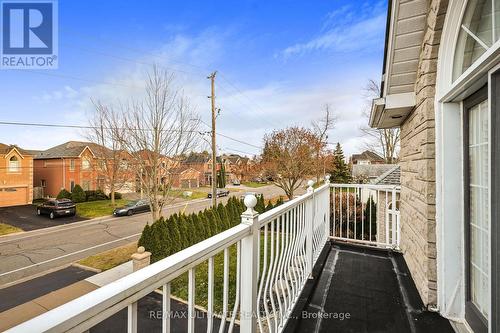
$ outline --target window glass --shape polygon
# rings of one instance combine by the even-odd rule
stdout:
[[[489,199],[489,155],[488,151],[489,145],[489,132],[488,102],[487,100],[473,107],[469,111],[469,167],[470,213],[470,283],[471,301],[479,311],[487,318],[489,306],[489,247],[490,232]]]
[[[499,39],[500,23],[499,18],[500,0],[469,0],[461,23],[459,36],[457,42],[455,53],[453,76],[454,81],[463,73],[483,54]]]
[[[90,169],[90,161],[88,159],[84,158],[82,161],[82,168],[83,170],[87,170]]]
[[[9,160],[9,172],[19,172],[20,170],[20,162],[18,158],[16,156],[12,156]]]

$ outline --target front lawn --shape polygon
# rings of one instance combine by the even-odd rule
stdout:
[[[243,182],[242,185],[247,187],[254,188],[258,188],[269,185],[266,183],[262,183],[250,181],[248,182]]]
[[[191,189],[177,189],[175,190],[170,190],[170,197],[177,198],[182,198],[187,200],[191,200],[205,198],[207,197],[207,193],[198,191],[195,191]],[[191,196],[184,196],[184,192],[191,192]]]
[[[112,215],[114,207],[111,204],[111,200],[101,200],[97,201],[93,201],[78,203],[76,204],[77,208],[77,215],[84,218],[93,218]],[[122,206],[128,203],[130,200],[120,199],[115,201],[117,207]]]
[[[0,235],[6,235],[11,233],[22,232],[23,230],[19,228],[7,224],[1,223],[0,224]]]

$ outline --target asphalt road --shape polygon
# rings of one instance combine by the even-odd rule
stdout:
[[[95,254],[138,240],[146,223],[152,221],[149,212],[128,217],[109,218],[79,222],[66,225],[32,231],[14,235],[0,237],[0,288],[43,274],[55,269]],[[181,211],[188,213],[202,210],[211,205],[211,199],[201,199],[178,204],[167,207],[164,211],[165,216]],[[283,194],[282,190],[272,185],[250,190],[259,193],[263,193],[266,198],[278,196]],[[240,196],[244,191],[231,193],[231,195]],[[219,198],[223,203],[227,198]]]

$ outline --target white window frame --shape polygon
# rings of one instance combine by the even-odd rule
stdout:
[[[82,170],[89,170],[91,165],[90,160],[86,158],[82,158],[81,164]]]
[[[21,171],[21,161],[19,157],[15,155],[14,155],[8,158],[8,172],[11,173],[20,173]],[[12,159],[15,159],[15,161],[12,161]],[[13,163],[14,162],[16,163]]]
[[[441,314],[450,319],[463,322],[465,317],[465,245],[464,214],[463,141],[463,100],[481,87],[487,82],[491,82],[491,74],[500,68],[500,40],[496,42],[454,81],[452,80],[455,50],[463,14],[467,4],[467,0],[459,0],[450,3],[448,7],[442,35],[438,58],[438,67],[436,83],[436,100],[435,105],[436,127],[436,220],[438,307]],[[491,332],[492,312],[490,307],[488,321]],[[488,204],[491,208],[491,190]],[[491,117],[491,102],[489,102],[489,113]],[[489,88],[489,100],[491,101],[491,93]],[[491,144],[489,153],[491,157]]]

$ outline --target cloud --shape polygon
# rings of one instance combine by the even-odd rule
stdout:
[[[290,46],[275,55],[278,59],[280,57],[285,60],[295,56],[302,56],[308,53],[324,51],[337,52],[352,52],[366,50],[383,45],[383,38],[385,29],[386,15],[383,2],[378,2],[373,5],[364,4],[359,8],[353,8],[352,5],[346,5],[335,10],[327,14],[319,35],[305,42],[300,42]]]

